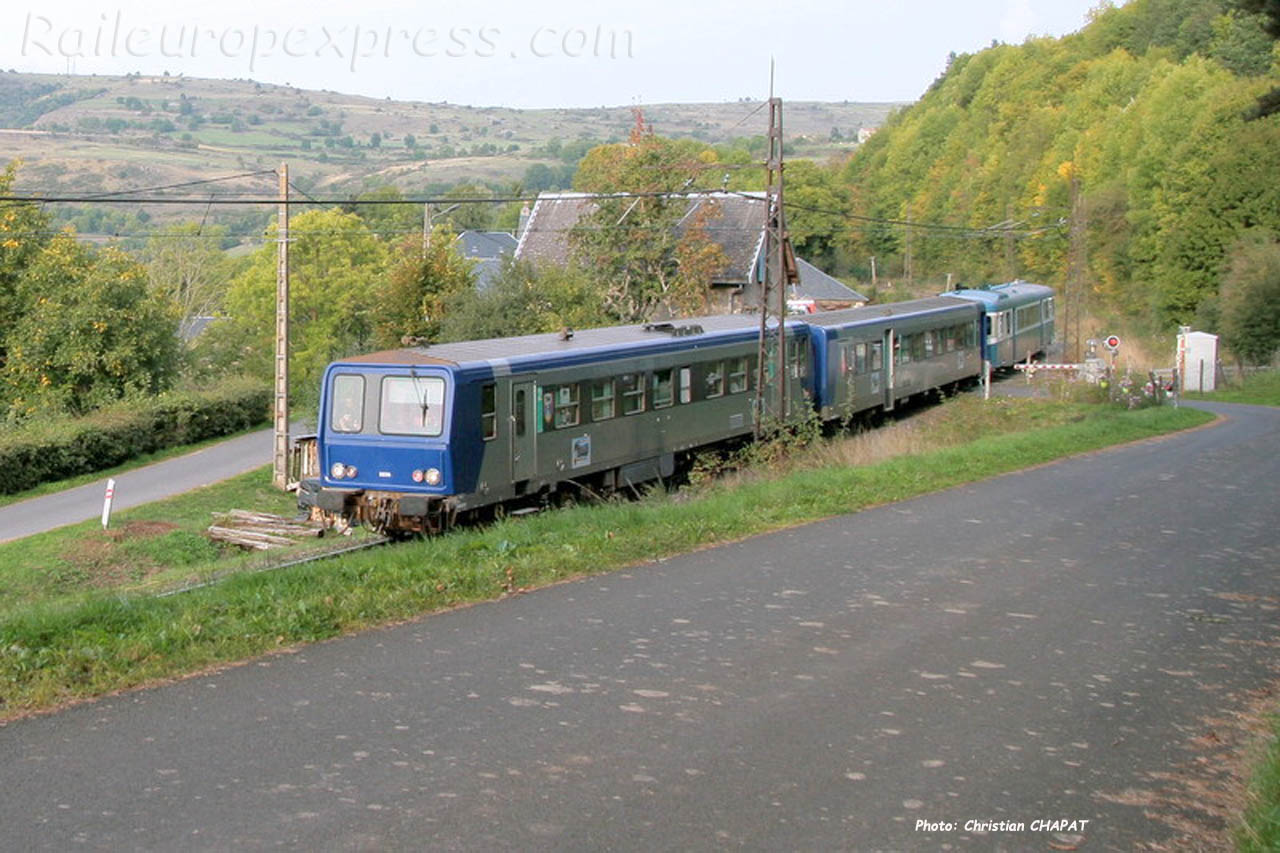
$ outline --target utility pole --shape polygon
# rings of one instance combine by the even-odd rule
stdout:
[[[273,478],[274,485],[283,490],[288,486],[289,432],[288,425],[289,410],[288,389],[289,319],[289,283],[288,234],[289,222],[288,199],[288,163],[282,163],[279,170],[279,197],[277,235],[277,276],[276,309],[275,363]]]
[[[771,97],[769,101],[770,115],[768,138],[769,153],[765,163],[767,212],[765,239],[764,272],[760,295],[760,331],[758,348],[756,401],[754,424],[755,437],[760,437],[765,413],[771,394],[766,393],[770,378],[775,379],[778,396],[775,412],[781,421],[788,417],[788,403],[786,347],[787,287],[799,278],[791,254],[785,223],[783,186],[784,182],[782,106],[781,98]],[[770,343],[775,336],[768,322],[772,313],[776,318],[776,347],[771,356]],[[769,377],[768,364],[771,360],[775,365],[773,376]]]
[[[904,257],[904,277],[909,289],[913,283],[913,234],[912,217],[909,211],[906,216],[905,244]]]
[[[1064,298],[1066,313],[1064,320],[1064,354],[1067,361],[1080,361],[1080,337],[1085,289],[1087,285],[1087,214],[1077,168],[1072,164],[1070,181],[1071,204],[1067,277]]]
[[[424,262],[427,256],[430,244],[431,214],[431,203],[424,203],[422,243],[422,255]]]
[[[1006,203],[1005,208],[1005,220],[1004,251],[1006,281],[1012,281],[1017,279],[1015,244],[1013,232],[1013,223],[1010,204]]]

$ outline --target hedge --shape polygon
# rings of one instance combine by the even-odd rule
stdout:
[[[44,420],[0,433],[0,494],[14,494],[48,482],[114,467],[140,455],[238,432],[269,421],[272,392],[259,381],[240,379],[223,382],[212,389],[198,392],[170,392],[151,399],[119,403],[84,417]]]

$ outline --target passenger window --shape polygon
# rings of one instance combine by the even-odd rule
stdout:
[[[855,374],[865,374],[867,371],[867,343],[858,343],[855,348]]]
[[[654,409],[664,408],[672,405],[674,401],[673,384],[673,369],[655,370],[652,375],[652,405]]]
[[[686,404],[691,402],[692,396],[691,369],[688,367],[682,367],[678,373],[678,385],[679,389],[678,394],[680,404]]]
[[[729,393],[739,393],[747,390],[749,382],[749,359],[745,357],[730,360],[729,387]]]
[[[807,374],[807,364],[805,343],[801,338],[793,337],[788,339],[788,359],[790,363],[791,375],[795,378],[804,378]]]
[[[724,362],[714,362],[707,367],[707,372],[704,379],[705,387],[705,398],[709,399],[719,397],[724,394]]]
[[[883,344],[880,342],[873,342],[870,346],[870,371],[880,371],[883,367]]]
[[[559,386],[555,391],[554,427],[558,429],[575,426],[580,423],[579,392],[579,386],[574,384]]]
[[[642,374],[625,374],[619,379],[622,399],[622,414],[627,415],[643,412],[645,408],[645,391]]]
[[[490,440],[497,437],[497,419],[496,386],[492,384],[484,384],[481,390],[481,421],[483,440]]]
[[[526,390],[522,388],[516,390],[512,398],[512,414],[515,436],[520,437],[525,436],[527,427],[526,408]]]
[[[592,411],[591,416],[593,421],[601,421],[613,418],[615,414],[615,381],[611,378],[592,383]]]

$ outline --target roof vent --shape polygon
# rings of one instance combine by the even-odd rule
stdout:
[[[648,323],[643,325],[643,330],[647,332],[652,332],[667,333],[674,337],[679,337],[704,334],[704,330],[702,326],[697,324],[691,324],[679,326],[669,322],[662,322],[658,323]]]

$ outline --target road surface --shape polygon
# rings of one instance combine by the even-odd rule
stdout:
[[[1280,604],[1280,410],[1214,404],[1230,418],[1216,426],[1089,455],[912,500],[319,645],[156,689],[133,692],[0,728],[0,847],[25,850],[108,849],[542,850],[839,849],[1130,850],[1139,842],[1186,845],[1188,828],[1222,835],[1211,794],[1236,711],[1276,678],[1277,608]]]

